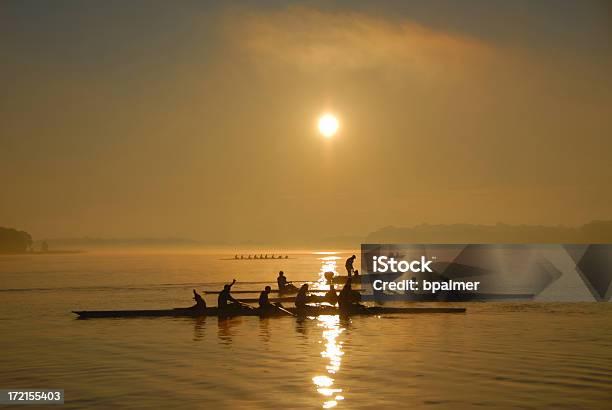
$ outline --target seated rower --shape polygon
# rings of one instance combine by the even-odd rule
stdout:
[[[278,276],[277,279],[278,288],[280,293],[287,292],[293,292],[298,290],[291,282],[287,281],[283,271],[280,271]]]
[[[338,295],[336,291],[334,284],[330,284],[330,288],[328,292],[325,293],[324,298],[325,301],[333,305],[335,305],[338,301]]]
[[[357,292],[352,290],[352,278],[348,276],[346,283],[340,293],[338,297],[338,304],[341,311],[348,312],[358,309],[366,308],[359,303],[360,299],[360,294]]]
[[[206,309],[206,305],[205,301],[202,297],[202,296],[197,293],[195,289],[193,289],[193,293],[194,295],[193,299],[197,302],[190,308],[192,309],[204,310]]]
[[[265,309],[270,308],[274,306],[269,300],[269,295],[271,291],[271,287],[270,286],[266,286],[264,290],[260,293],[259,300],[259,305],[260,309]]]
[[[299,290],[297,294],[294,302],[296,307],[300,310],[304,309],[309,298],[308,293],[307,295],[308,289],[308,284],[303,284]]]
[[[231,288],[236,282],[235,278],[231,284],[224,285],[224,290],[219,293],[218,298],[218,308],[221,309],[241,307],[243,305],[231,296]]]

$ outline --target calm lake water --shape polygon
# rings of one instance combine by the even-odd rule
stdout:
[[[235,289],[263,288],[264,284],[243,282],[274,282],[278,270],[284,270],[290,279],[317,281],[320,272],[333,268],[337,257],[339,270],[349,253],[323,254],[301,251],[288,260],[224,261],[228,254],[112,254],[92,253],[61,255],[0,256],[0,388],[65,388],[66,408],[347,408],[569,408],[610,408],[612,397],[612,309],[609,303],[467,303],[468,313],[456,315],[390,315],[378,317],[356,317],[347,322],[334,315],[301,321],[288,317],[264,319],[248,317],[230,319],[204,318],[147,318],[76,320],[70,310],[164,308],[191,305],[191,289],[216,289],[233,278],[243,281]],[[207,297],[208,305],[215,305],[214,298]]]

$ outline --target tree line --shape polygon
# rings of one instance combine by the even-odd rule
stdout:
[[[0,227],[0,253],[23,253],[32,250],[33,242],[31,235],[27,232],[10,228]]]

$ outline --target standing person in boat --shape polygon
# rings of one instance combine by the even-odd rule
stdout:
[[[287,292],[293,292],[298,290],[291,282],[287,281],[283,271],[279,271],[279,276],[278,274],[277,280],[278,288],[280,293]]]
[[[357,292],[352,290],[352,278],[348,277],[346,282],[338,297],[338,304],[341,311],[346,312],[351,312],[356,310],[365,308],[366,306],[359,304],[360,296]]]
[[[352,277],[351,276],[354,270],[353,264],[356,258],[356,255],[353,255],[347,259],[345,263],[345,269],[346,267],[348,277]]]
[[[295,305],[298,310],[302,310],[305,308],[306,304],[308,301],[308,284],[303,284],[299,290],[296,296],[295,301]]]
[[[205,301],[200,294],[197,293],[195,289],[193,289],[193,293],[194,295],[193,299],[197,302],[190,308],[192,309],[204,310],[206,309],[206,305]]]

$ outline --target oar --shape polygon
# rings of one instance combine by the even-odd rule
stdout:
[[[295,300],[295,296],[288,296],[286,297],[279,297],[269,298],[270,302],[292,302]],[[259,300],[259,298],[240,298],[239,301],[245,303],[257,303]]]
[[[274,305],[277,309],[291,316],[296,317],[297,315],[289,311],[281,306],[275,305]]]
[[[255,310],[256,308],[245,303],[238,301],[237,300],[238,305],[242,307],[243,308],[250,310]]]

